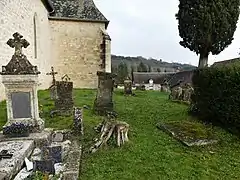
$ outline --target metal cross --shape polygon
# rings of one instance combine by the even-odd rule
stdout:
[[[56,82],[55,75],[58,74],[58,73],[54,71],[54,67],[51,67],[51,72],[50,73],[46,73],[46,75],[52,75],[53,80],[53,84],[57,83]]]
[[[15,53],[13,53],[17,56],[23,55],[22,54],[22,49],[23,47],[26,48],[30,45],[28,41],[24,39],[23,38],[22,40],[23,36],[17,32],[13,34],[14,39],[9,39],[7,42],[7,43],[11,48],[15,48]]]

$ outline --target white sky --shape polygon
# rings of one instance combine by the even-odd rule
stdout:
[[[148,58],[150,57],[158,59],[162,59],[165,61],[172,62],[189,63],[193,65],[198,65],[198,58],[196,54],[188,49],[186,49],[179,45],[180,38],[178,34],[178,24],[175,15],[178,11],[178,7],[179,1],[177,0],[100,0],[95,0],[94,2],[99,9],[106,17],[110,22],[108,28],[108,32],[112,39],[112,54],[128,56],[142,56]],[[217,61],[220,61],[238,57],[238,54],[240,46],[240,27],[236,30],[232,44],[218,55],[209,57],[209,63],[210,65]],[[240,26],[238,22],[238,27]]]

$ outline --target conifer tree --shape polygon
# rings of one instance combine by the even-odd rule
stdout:
[[[117,75],[118,79],[117,77],[119,83],[123,83],[126,78],[127,78],[128,74],[128,68],[126,63],[122,61],[118,66],[118,71]]]
[[[193,51],[198,55],[200,53],[199,64],[200,68],[207,66],[208,62],[208,56],[210,52],[215,56],[221,52],[232,43],[234,33],[236,29],[236,25],[238,20],[239,14],[239,10],[240,0],[180,0],[179,9],[178,13],[176,15],[178,22],[179,36],[183,39],[180,41],[180,45]]]
[[[144,63],[142,62],[140,62],[140,63],[137,69],[138,69],[138,72],[148,72],[148,70]]]

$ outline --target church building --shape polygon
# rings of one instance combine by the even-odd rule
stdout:
[[[111,40],[106,30],[108,26],[109,22],[96,6],[93,0],[0,0],[0,6],[0,67],[6,65],[10,60],[15,51],[5,43],[12,37],[15,32],[20,33],[30,44],[29,48],[23,49],[23,52],[31,63],[38,68],[41,73],[39,76],[39,88],[46,89],[51,85],[51,76],[46,75],[51,69],[52,65],[57,73],[56,80],[60,80],[66,74],[70,77],[74,84],[74,88],[97,88],[97,78],[96,71],[102,71],[111,72]],[[0,78],[0,101],[4,99],[4,88]]]

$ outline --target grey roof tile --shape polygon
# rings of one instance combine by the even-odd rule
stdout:
[[[68,18],[77,20],[96,21],[100,21],[104,22],[108,24],[109,21],[106,18],[99,10],[94,3],[93,0],[51,0],[55,11],[55,14],[50,15],[50,17]]]

